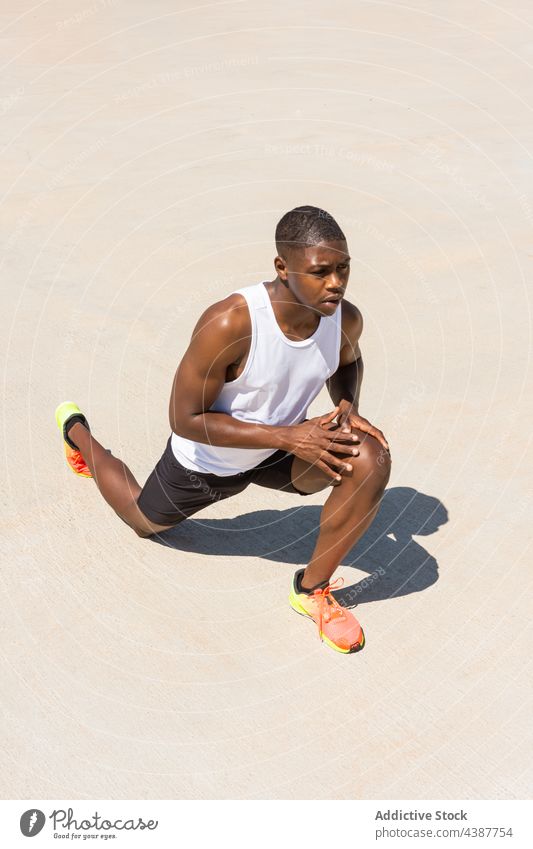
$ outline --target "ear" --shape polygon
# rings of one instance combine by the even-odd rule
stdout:
[[[274,262],[275,269],[279,278],[282,282],[286,283],[288,278],[288,268],[286,260],[279,255],[275,257]]]

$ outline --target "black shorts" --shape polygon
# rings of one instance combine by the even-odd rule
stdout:
[[[270,488],[304,495],[308,494],[295,488],[291,480],[291,469],[294,455],[280,450],[275,452],[252,469],[229,476],[221,476],[187,469],[176,458],[172,450],[170,436],[163,454],[147,480],[139,496],[137,503],[143,514],[151,521],[160,525],[175,525],[214,502],[233,496],[241,492],[251,483]]]

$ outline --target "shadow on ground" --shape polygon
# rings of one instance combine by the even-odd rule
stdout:
[[[438,580],[438,562],[412,536],[428,536],[448,521],[448,510],[438,499],[408,487],[393,487],[386,492],[376,518],[369,529],[343,560],[343,564],[368,572],[368,576],[353,585],[335,592],[336,598],[345,606],[349,606],[422,591]],[[227,519],[211,519],[191,518],[174,528],[150,539],[167,547],[211,555],[263,557],[270,560],[296,565],[306,564],[311,557],[319,526],[321,507],[316,505],[304,505],[285,510],[259,510]]]

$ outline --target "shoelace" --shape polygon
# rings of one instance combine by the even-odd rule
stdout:
[[[332,589],[338,589],[342,587],[344,583],[344,579],[340,577],[333,582],[322,589],[315,589],[311,595],[317,603],[319,611],[319,621],[318,625],[320,638],[323,642],[322,633],[322,626],[324,621],[329,622],[336,615],[344,616],[344,612],[336,600],[330,598]]]

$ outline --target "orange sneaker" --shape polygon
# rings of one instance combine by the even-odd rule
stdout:
[[[93,477],[84,459],[79,450],[73,449],[64,441],[65,457],[68,465],[77,475],[89,478]]]
[[[56,422],[63,435],[63,440],[66,461],[69,466],[77,475],[89,478],[93,477],[82,455],[79,450],[69,438],[66,431],[66,427],[70,419],[75,416],[82,421],[89,428],[86,418],[76,404],[72,402],[64,402],[57,407],[55,414]]]
[[[365,639],[362,627],[353,614],[341,606],[331,594],[332,589],[339,588],[343,585],[345,579],[339,578],[332,583],[324,582],[309,593],[302,592],[299,579],[305,570],[301,569],[295,574],[289,598],[290,605],[298,613],[314,620],[318,627],[320,638],[329,646],[335,650],[344,653],[351,653],[361,650],[365,643]]]

